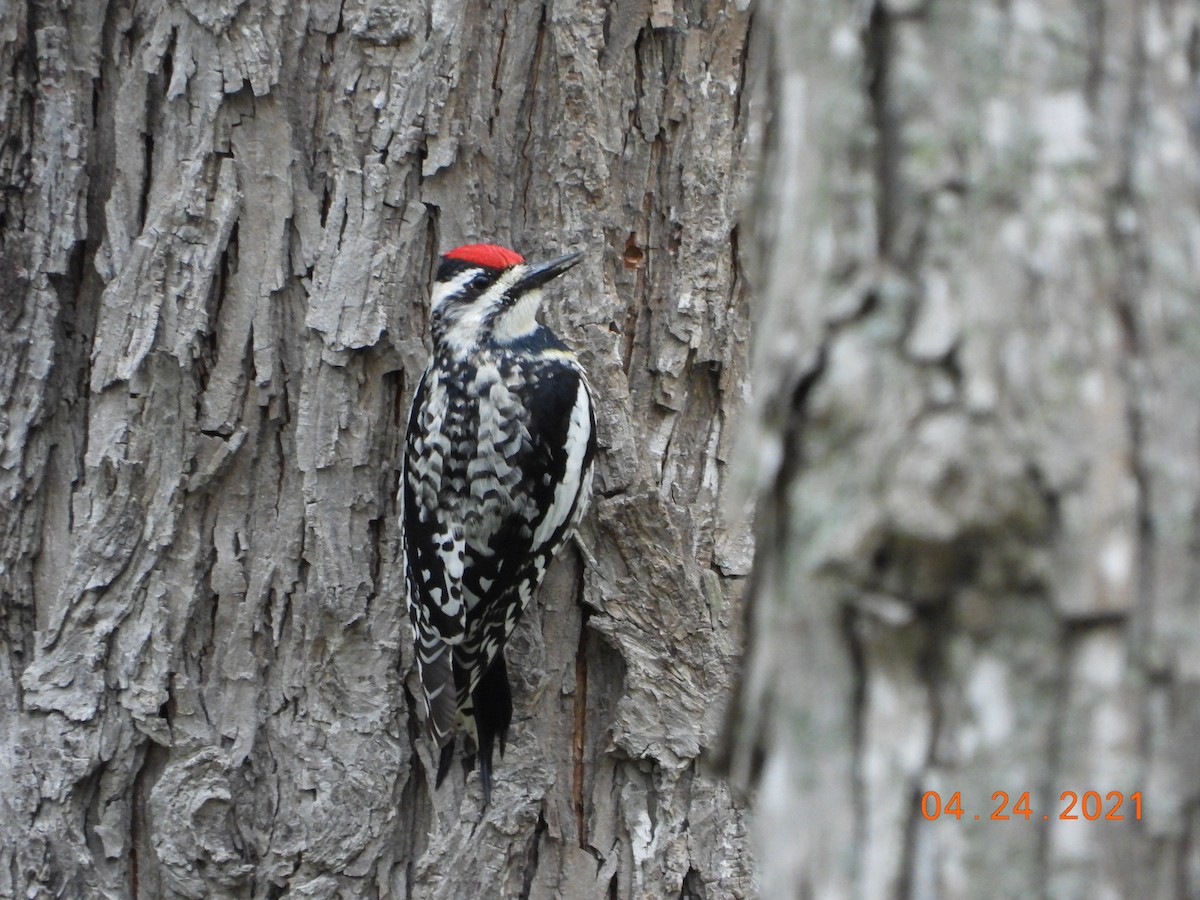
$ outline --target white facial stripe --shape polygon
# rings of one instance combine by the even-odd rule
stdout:
[[[468,268],[457,274],[450,281],[435,283],[433,289],[431,299],[431,311],[436,311],[445,301],[449,296],[459,293],[472,278],[479,274],[480,269],[474,268]]]
[[[488,293],[490,297],[494,291],[498,291],[495,295],[495,299],[499,299],[506,291],[520,280],[524,275],[527,267],[523,265],[516,265],[505,271],[493,287]]]
[[[520,298],[516,304],[508,310],[502,313],[495,324],[493,336],[499,343],[510,343],[533,332],[537,327],[536,315],[542,298],[542,293],[540,289],[530,291]]]

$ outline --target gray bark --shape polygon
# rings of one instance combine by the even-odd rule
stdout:
[[[745,168],[744,11],[723,0],[522,3],[220,0],[33,3],[0,5],[0,314],[0,894],[27,897],[514,897],[731,897],[753,890],[743,807],[700,760],[718,734],[739,638],[739,587],[751,561],[747,524],[721,518],[733,421],[746,397],[748,310],[738,264],[734,206]],[[505,243],[533,257],[583,248],[586,261],[552,293],[545,319],[579,351],[597,389],[601,451],[595,500],[582,534],[594,567],[574,551],[555,567],[508,653],[518,709],[491,807],[481,811],[478,779],[454,773],[438,793],[412,694],[412,651],[401,586],[395,491],[407,402],[424,363],[427,289],[438,252],[475,238]]]
[[[1179,2],[765,1],[758,24],[766,86],[765,163],[755,202],[755,271],[763,302],[755,361],[759,538],[734,768],[761,786],[757,808],[762,892],[770,897],[1194,897],[1200,895],[1200,668],[1200,557],[1198,214],[1197,6]],[[1065,791],[1124,794],[1123,821],[1064,820]],[[961,792],[962,818],[924,819],[918,803],[926,791]],[[1030,793],[1032,817],[991,822],[995,792]],[[1132,792],[1142,793],[1142,820],[1133,822]]]

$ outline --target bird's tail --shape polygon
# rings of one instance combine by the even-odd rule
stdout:
[[[467,736],[467,751],[463,758],[464,772],[472,771],[478,757],[485,806],[490,802],[494,753],[498,745],[500,756],[503,757],[507,735],[512,720],[512,697],[503,652],[499,652],[477,684],[474,692],[466,696],[466,685],[460,685],[460,706],[458,712],[459,720]],[[436,783],[439,787],[447,772],[455,755],[455,743],[452,739],[442,748]]]
[[[417,638],[417,665],[427,716],[427,728],[433,746],[441,749],[443,759],[448,751],[453,752],[454,733],[457,705],[457,692],[452,663],[452,647],[434,640],[427,643]],[[440,785],[441,774],[437,780]]]
[[[506,740],[512,717],[512,698],[503,651],[501,651],[481,680],[474,693],[473,697],[480,771],[485,805],[490,799],[493,753],[498,739],[500,755],[503,759]]]

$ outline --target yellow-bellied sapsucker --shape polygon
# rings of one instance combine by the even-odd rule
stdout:
[[[586,377],[574,354],[536,318],[544,284],[573,266],[580,254],[570,254],[539,265],[528,265],[519,254],[497,245],[477,244],[457,248],[442,256],[432,294],[431,325],[434,353],[416,391],[408,426],[401,493],[407,599],[430,738],[440,753],[436,785],[440,785],[454,756],[456,732],[461,725],[467,739],[467,766],[478,754],[485,804],[490,798],[493,748],[498,737],[502,754],[513,711],[503,647],[555,556],[572,534],[588,505],[596,448],[593,403]]]

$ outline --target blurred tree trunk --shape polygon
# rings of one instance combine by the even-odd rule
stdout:
[[[748,311],[738,266],[734,203],[745,168],[744,49],[749,16],[726,0],[556,0],[544,3],[379,0],[167,0],[60,3],[38,0],[0,5],[0,360],[0,895],[140,897],[731,897],[753,890],[742,807],[697,761],[718,732],[736,655],[740,583],[750,564],[749,526],[722,522],[729,430],[746,394]],[[602,460],[584,537],[596,567],[572,555],[556,567],[509,653],[518,711],[491,808],[481,812],[478,779],[455,774],[437,794],[411,693],[412,657],[399,562],[395,491],[405,410],[424,362],[428,283],[439,251],[474,238],[509,244],[535,258],[583,248],[587,261],[552,292],[546,319],[580,352],[598,390]]]
[[[1200,574],[1200,202],[1200,21],[1195,4],[1168,2],[764,1],[757,24],[766,90],[765,168],[756,195],[754,249],[762,306],[755,360],[759,536],[735,768],[757,779],[761,888],[766,897],[1200,897],[1200,621],[1196,615]],[[1122,821],[1087,821],[1082,797],[1095,790],[1107,815],[1123,793]],[[963,816],[923,817],[919,799],[938,791],[944,809],[960,791]],[[1009,821],[992,821],[999,791],[1007,792]],[[1031,816],[1012,809],[1028,790]]]

